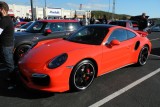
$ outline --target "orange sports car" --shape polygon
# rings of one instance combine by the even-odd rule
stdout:
[[[31,49],[27,54],[23,56],[19,62],[19,71],[20,77],[27,87],[34,89],[53,92],[63,92],[69,90],[84,90],[91,85],[95,77],[97,77],[109,72],[128,65],[132,64],[136,64],[141,66],[146,64],[149,55],[151,50],[151,44],[147,37],[147,33],[137,32],[132,30],[128,28],[118,26],[108,25],[93,25],[85,26],[81,28],[67,38],[59,39],[55,39],[43,41],[40,42]]]

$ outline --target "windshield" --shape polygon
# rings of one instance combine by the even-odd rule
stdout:
[[[26,29],[34,22],[29,22],[25,24],[20,27],[22,29]]]
[[[108,29],[106,27],[100,26],[85,26],[87,27],[83,27],[73,34],[66,39],[73,42],[88,44],[96,45],[100,45],[108,32]]]
[[[36,23],[35,21],[32,25],[31,23],[31,26],[28,27],[26,31],[26,32],[35,33],[42,33],[44,31],[44,27],[45,27],[47,23],[45,22],[36,21]]]

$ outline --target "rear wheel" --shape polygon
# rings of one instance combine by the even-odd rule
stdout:
[[[139,54],[139,56],[138,60],[137,65],[142,66],[146,64],[148,58],[149,52],[149,48],[146,46],[144,46],[141,50]]]
[[[83,61],[77,64],[72,71],[70,78],[70,86],[71,90],[79,91],[84,90],[88,87],[89,87],[92,82],[93,82],[95,75],[95,67],[93,63],[89,60],[83,60]]]

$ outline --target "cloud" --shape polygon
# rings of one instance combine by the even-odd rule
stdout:
[[[109,6],[108,4],[99,4],[95,3],[97,4],[90,3],[89,4],[83,5],[82,8],[84,10],[108,10]],[[75,9],[79,9],[80,5],[80,4],[69,3],[65,4],[70,8]]]

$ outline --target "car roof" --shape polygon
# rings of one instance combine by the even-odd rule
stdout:
[[[58,19],[59,20],[55,19],[57,20],[38,20],[41,22],[79,22],[76,20],[70,20]]]
[[[92,24],[85,27],[103,27],[108,29],[109,28],[114,27],[118,27],[117,25],[104,24]],[[119,28],[120,27],[122,26],[119,26]]]
[[[129,20],[117,20],[115,21],[110,21],[113,22],[132,22]]]

